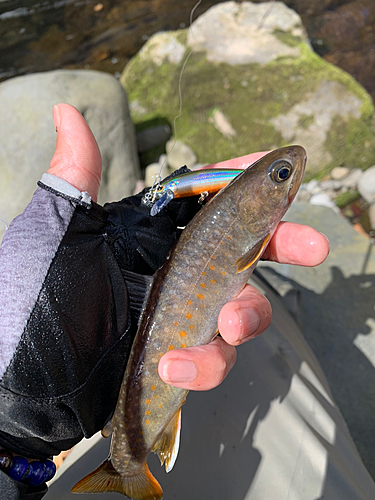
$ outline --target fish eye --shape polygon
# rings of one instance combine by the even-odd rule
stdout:
[[[269,174],[271,178],[274,182],[279,183],[283,182],[289,178],[292,172],[292,165],[288,162],[285,160],[278,160],[271,165],[269,172]]]

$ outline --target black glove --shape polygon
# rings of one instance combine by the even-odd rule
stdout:
[[[161,266],[180,233],[178,227],[186,225],[199,209],[196,197],[172,201],[161,213],[153,217],[149,216],[149,208],[141,203],[142,193],[102,207],[92,202],[86,192],[82,193],[58,178],[45,174],[31,202],[22,215],[14,220],[5,234],[0,252],[0,446],[25,457],[43,459],[72,447],[84,437],[88,438],[103,427],[113,412],[131,346],[136,330],[137,318],[129,306],[129,295],[123,271],[151,275]]]

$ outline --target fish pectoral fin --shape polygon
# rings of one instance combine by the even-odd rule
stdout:
[[[113,431],[112,422],[110,419],[105,425],[101,432],[102,437],[107,438],[111,435]]]
[[[88,493],[111,492],[118,492],[132,499],[143,500],[162,500],[163,492],[158,482],[153,476],[149,470],[145,462],[143,469],[140,469],[139,473],[127,476],[119,474],[114,468],[110,460],[108,459],[94,471],[79,481],[71,490],[74,493]]]
[[[237,269],[236,273],[239,273],[250,268],[261,256],[270,239],[271,234],[267,232],[267,235],[263,238],[244,255],[238,259],[234,264],[237,265]]]
[[[166,472],[171,472],[177,458],[180,440],[181,418],[181,407],[173,417],[170,422],[154,445],[152,451],[157,454],[162,466],[165,461],[165,468]]]

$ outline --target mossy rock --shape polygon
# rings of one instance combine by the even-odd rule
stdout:
[[[273,149],[294,143],[304,146],[308,154],[307,178],[323,176],[335,166],[366,168],[375,163],[374,111],[371,99],[364,89],[348,74],[324,61],[312,51],[298,15],[280,2],[275,2],[271,15],[262,20],[269,9],[268,3],[259,4],[227,2],[214,6],[194,22],[190,30],[155,34],[128,64],[120,79],[127,92],[131,105],[133,119],[136,125],[151,119],[162,118],[176,124],[176,137],[190,146],[196,153],[200,163],[212,163],[256,151]],[[219,113],[229,126],[225,129],[213,117]],[[178,119],[180,105],[179,88],[182,96],[182,112]]]

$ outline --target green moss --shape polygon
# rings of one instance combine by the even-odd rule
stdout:
[[[308,129],[310,125],[314,122],[315,119],[313,115],[304,114],[300,116],[299,123],[298,122],[299,127],[303,128],[304,129]]]
[[[341,208],[355,201],[360,197],[359,192],[355,190],[356,191],[348,191],[344,193],[339,194],[336,198],[335,200],[335,204],[340,208]]]
[[[292,47],[296,47],[301,44],[301,38],[295,36],[291,33],[280,30],[278,30],[277,29],[273,31],[273,35],[282,43],[285,45]]]
[[[351,167],[355,166],[359,168],[365,169],[373,165],[375,157],[375,141],[374,128],[371,120],[367,119],[358,120],[353,118],[345,121],[342,117],[337,116],[333,121],[327,136],[325,147],[329,153],[330,152],[333,159],[330,163],[326,165],[325,171],[329,171],[336,166]]]

